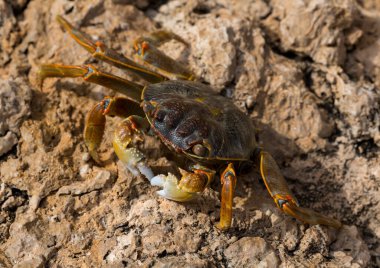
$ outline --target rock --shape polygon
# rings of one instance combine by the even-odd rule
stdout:
[[[84,164],[86,165],[81,166],[79,172],[80,176],[83,177],[84,177],[89,173],[90,169],[90,168],[89,164]]]
[[[151,267],[158,268],[173,268],[181,266],[182,267],[192,267],[196,268],[209,267],[213,267],[213,265],[208,261],[203,259],[196,255],[193,255],[187,254],[184,256],[163,258],[155,261],[153,266]]]
[[[24,200],[21,198],[17,198],[13,196],[12,196],[9,198],[3,203],[1,208],[5,210],[9,210],[14,209],[20,206],[24,203]]]
[[[294,1],[181,0],[165,1],[93,0],[85,1],[4,1],[0,2],[0,266],[9,267],[232,267],[370,267],[379,264],[380,215],[379,98],[379,6],[376,1],[328,0]],[[101,166],[91,159],[83,139],[83,130],[88,111],[105,96],[120,96],[110,90],[77,78],[46,79],[41,90],[38,84],[38,67],[44,63],[75,65],[92,64],[102,71],[113,74],[140,84],[145,83],[129,73],[92,58],[90,54],[73,40],[55,21],[56,15],[62,15],[93,39],[134,60],[133,39],[159,29],[171,30],[186,40],[188,46],[171,41],[159,46],[167,55],[189,67],[198,79],[232,100],[243,112],[248,114],[257,128],[257,133],[252,133],[260,147],[273,154],[291,189],[301,205],[342,221],[345,226],[340,230],[317,226],[307,226],[278,210],[255,169],[239,172],[234,201],[232,229],[222,232],[215,227],[220,217],[220,182],[216,178],[207,189],[190,202],[178,203],[156,196],[156,190],[143,176],[132,177],[117,160],[112,148],[113,130],[122,118],[108,118],[99,153],[103,161]],[[155,174],[174,174],[187,166],[154,137],[148,136],[139,146]]]
[[[350,263],[350,267],[356,266],[359,267],[364,267],[369,263],[370,259],[370,255],[368,251],[367,245],[361,241],[360,236],[356,227],[354,226],[344,226],[340,231],[337,238],[337,241],[332,244],[332,250],[336,252],[332,253],[338,258],[337,263],[339,263],[339,259],[343,260],[341,263],[347,264],[348,268]],[[346,252],[350,252],[349,258],[346,253]]]
[[[17,144],[18,140],[16,135],[13,133],[9,131],[8,131],[6,135],[2,137],[0,137],[0,156],[1,156],[11,150],[13,146]]]
[[[335,99],[335,105],[344,118],[338,126],[341,130],[347,129],[353,139],[368,139],[372,138],[377,145],[380,146],[380,135],[379,131],[380,125],[380,98],[372,84],[355,84],[350,81],[344,76],[337,75],[338,70],[330,70],[331,75],[335,76],[336,87],[333,87],[333,92]],[[365,118],[373,118],[374,120],[367,121]],[[343,127],[342,124],[346,124]]]
[[[5,251],[6,255],[12,260],[13,265],[19,265],[15,267],[26,267],[30,266],[35,267],[44,267],[47,258],[51,252],[51,248],[50,250],[46,248],[46,245],[43,245],[35,235],[32,235],[22,228],[23,229],[17,230],[17,234],[11,231],[11,235],[10,242],[8,239],[9,244]]]
[[[15,45],[18,40],[17,26],[16,19],[14,16],[11,6],[7,2],[2,0],[0,3],[0,38],[1,42],[0,49],[0,66],[1,66],[7,63],[11,60],[11,53]]]
[[[0,188],[0,203],[4,203],[4,201],[5,201],[12,195],[12,191],[11,190],[5,183],[1,183]]]
[[[191,232],[190,233],[188,229],[183,229],[175,232],[174,237],[174,242],[177,247],[177,251],[181,253],[193,253],[198,251],[203,240],[201,237]]]
[[[268,19],[267,25],[271,28],[271,32],[280,38],[280,46],[285,51],[294,51],[309,56],[316,62],[326,65],[334,64],[339,65],[343,65],[346,55],[346,49],[344,45],[345,37],[344,39],[343,31],[351,26],[354,19],[354,1],[350,0],[341,1],[337,3],[326,0],[315,0],[307,2],[295,2],[291,1],[277,1],[273,2],[273,13]],[[272,20],[280,18],[277,22]]]
[[[232,244],[226,249],[224,253],[227,259],[229,264],[233,267],[247,267],[251,266],[270,267],[278,267],[279,261],[274,251],[268,243],[263,239],[259,237],[245,237]]]
[[[90,183],[84,182],[73,183],[72,185],[68,186],[64,186],[60,188],[57,194],[60,195],[69,195],[67,194],[76,195],[80,195],[92,192],[93,191],[99,190],[103,188],[113,182],[114,178],[111,172],[103,170],[100,170],[95,177]]]
[[[30,89],[22,79],[10,79],[8,80],[4,80],[0,82],[0,152],[0,156],[6,153],[14,147],[18,142],[17,136],[20,133],[19,128],[22,123],[30,114],[30,109],[31,93]]]

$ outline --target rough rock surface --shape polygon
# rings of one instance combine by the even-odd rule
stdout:
[[[376,0],[247,1],[211,0],[136,1],[126,0],[53,1],[29,0],[0,1],[0,267],[262,267],[374,267],[380,265],[380,118],[380,6]],[[190,66],[200,80],[213,86],[250,116],[259,129],[257,136],[260,144],[273,154],[301,204],[340,220],[345,224],[339,231],[319,226],[306,226],[283,214],[276,208],[255,171],[239,176],[234,203],[234,219],[232,229],[222,233],[215,228],[219,215],[219,181],[190,203],[181,204],[160,198],[145,178],[132,176],[114,156],[110,142],[116,118],[108,120],[106,138],[100,150],[106,166],[99,167],[89,158],[82,134],[86,111],[104,96],[115,94],[109,90],[74,79],[47,79],[40,91],[36,75],[40,63],[93,64],[119,75],[126,74],[93,59],[62,31],[53,18],[61,14],[95,39],[103,40],[107,45],[127,55],[132,55],[131,40],[157,28],[168,28],[189,42],[189,49],[172,41],[164,45],[164,52]],[[164,147],[153,137],[145,142],[149,149],[149,162],[157,173],[172,171],[179,167],[165,153]]]

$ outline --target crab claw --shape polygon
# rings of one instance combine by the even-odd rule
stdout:
[[[124,163],[126,168],[135,176],[142,174],[150,181],[154,175],[152,170],[146,163],[144,154],[134,146],[136,141],[137,142],[143,141],[142,133],[146,130],[146,125],[143,117],[136,116],[131,116],[125,119],[119,123],[115,130],[113,144],[114,150],[119,159]]]
[[[168,199],[180,202],[188,201],[194,197],[196,193],[190,193],[183,190],[179,188],[178,183],[178,179],[173,174],[169,173],[168,175],[161,174],[154,177],[150,180],[150,181],[153,186],[157,186],[162,187],[162,190],[157,191],[157,194]]]
[[[151,169],[145,162],[145,158],[142,152],[140,152],[137,148],[133,147],[129,148],[125,148],[124,144],[118,139],[114,138],[113,145],[115,152],[120,160],[124,163],[126,168],[135,176],[137,176],[141,174],[145,176],[148,180],[152,179],[154,175],[152,170]]]

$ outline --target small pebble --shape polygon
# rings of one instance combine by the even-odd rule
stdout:
[[[82,154],[82,159],[84,162],[88,162],[90,159],[90,154],[87,152]]]
[[[85,164],[81,166],[79,170],[79,173],[81,177],[82,177],[86,176],[89,172],[90,168],[89,164]]]
[[[0,188],[0,203],[4,202],[6,199],[12,195],[11,190],[10,188],[5,185],[5,183],[1,183]]]
[[[0,216],[0,224],[7,222],[6,221],[6,220],[5,216],[1,215]]]
[[[263,217],[263,212],[260,210],[255,210],[255,214],[253,218],[255,221],[261,220]]]
[[[272,215],[272,211],[268,209],[265,211],[265,215],[267,216],[271,216]]]
[[[22,199],[18,198],[15,198],[14,196],[10,196],[2,205],[2,209],[5,210],[10,210],[18,207],[22,205]]]
[[[253,108],[255,103],[254,100],[253,96],[248,96],[246,99],[245,104],[247,109],[251,109]]]
[[[279,216],[274,213],[270,216],[270,218],[272,225],[272,226],[277,224],[281,219]]]
[[[48,218],[50,222],[59,222],[60,220],[59,216],[58,215],[54,215],[50,217],[48,217]]]
[[[0,137],[0,156],[1,156],[8,152],[12,149],[14,145],[16,145],[18,141],[17,137],[13,132],[9,131],[8,131],[6,135],[2,137]]]

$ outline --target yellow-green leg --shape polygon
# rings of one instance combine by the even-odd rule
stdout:
[[[40,66],[38,74],[39,81],[41,87],[44,80],[49,77],[57,77],[82,78],[88,82],[97,84],[111,89],[122,94],[130,100],[136,103],[140,103],[141,99],[141,94],[144,87],[136,83],[108,73],[102,72],[92,65],[85,65],[81,66],[73,65],[49,64],[44,64]]]
[[[167,79],[159,74],[148,69],[143,66],[138,64],[113,50],[107,47],[101,41],[95,42],[90,38],[72,25],[66,20],[62,16],[57,16],[57,20],[62,27],[66,30],[75,41],[89,52],[95,58],[106,62],[116,67],[130,71],[134,73],[143,79],[147,81],[152,83],[156,83],[162,81]]]
[[[134,44],[134,48],[138,56],[144,61],[148,64],[158,69],[159,72],[169,77],[173,76],[177,79],[188,80],[194,80],[194,76],[192,72],[186,67],[160,51],[157,47],[171,40],[175,40],[188,46],[187,42],[177,35],[173,33],[168,31],[161,30],[152,33],[147,36],[141,37],[135,40]]]
[[[222,230],[226,230],[226,229],[230,228],[232,221],[232,214],[233,200],[237,179],[235,171],[232,163],[230,163],[224,171],[221,176],[222,191],[221,192],[221,202],[220,221],[217,227]]]
[[[329,217],[325,216],[310,209],[300,207],[296,199],[290,190],[275,161],[269,153],[261,151],[258,155],[258,159],[260,168],[261,175],[264,182],[268,191],[274,200],[278,208],[287,214],[305,223],[312,224],[320,224],[334,227],[335,228],[340,228],[342,224],[338,221]]]
[[[57,16],[57,20],[61,26],[65,29],[76,42],[90,53],[95,58],[108,63],[116,67],[132,72],[150,83],[155,83],[167,80],[166,77],[139,64],[119,53],[113,50],[100,41],[94,41],[84,33],[77,29],[61,16]],[[134,47],[137,55],[141,56],[142,60],[160,71],[167,76],[173,76],[179,79],[185,79],[190,80],[194,79],[193,73],[184,66],[166,55],[156,48],[158,46],[170,40],[175,40],[184,44],[188,45],[182,38],[175,34],[164,30],[160,30],[152,33],[150,35],[136,39],[134,43]]]

